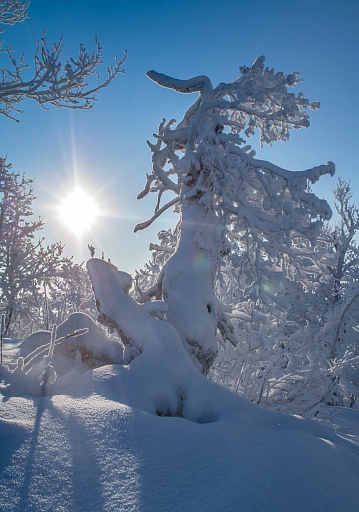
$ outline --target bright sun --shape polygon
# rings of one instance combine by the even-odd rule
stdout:
[[[69,194],[62,198],[57,208],[59,220],[64,223],[69,230],[79,237],[80,237],[87,231],[89,231],[100,215],[100,211],[98,206],[92,197],[84,190],[77,185],[76,188]]]

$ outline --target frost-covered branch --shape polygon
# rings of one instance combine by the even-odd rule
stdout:
[[[29,17],[27,12],[30,2],[30,0],[21,1],[17,0],[4,0],[0,2],[0,25],[13,25],[22,22]],[[0,28],[0,32],[2,31]]]
[[[165,205],[158,210],[152,217],[152,218],[147,221],[143,223],[137,224],[135,228],[134,229],[135,232],[146,228],[153,223],[154,220],[160,216],[163,212],[176,204],[180,201],[180,199],[176,197],[170,201]]]
[[[64,107],[72,109],[90,109],[96,100],[97,94],[111,83],[119,74],[124,73],[122,66],[126,58],[126,52],[121,60],[115,59],[115,65],[106,67],[107,78],[101,79],[97,68],[102,64],[102,48],[96,36],[96,48],[89,54],[81,44],[78,57],[71,58],[63,64],[60,60],[63,48],[62,37],[59,42],[49,47],[45,37],[46,31],[43,36],[38,42],[34,59],[33,72],[28,73],[29,65],[25,63],[25,58],[23,53],[17,61],[11,49],[5,50],[12,67],[3,67],[0,85],[0,114],[17,121],[14,115],[23,112],[18,106],[25,98],[36,101],[44,108],[52,105],[58,108]]]
[[[188,80],[183,80],[175,79],[163,74],[157,72],[152,70],[145,73],[151,80],[164,87],[169,88],[181,93],[185,93],[200,92],[202,96],[206,96],[212,92],[213,88],[211,82],[208,77],[204,76],[200,76],[192,78]]]

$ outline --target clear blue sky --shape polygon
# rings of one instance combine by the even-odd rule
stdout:
[[[145,74],[150,68],[181,79],[201,74],[208,75],[215,85],[222,81],[231,81],[239,75],[238,66],[250,65],[258,55],[265,55],[267,66],[283,72],[299,71],[304,81],[297,89],[312,101],[321,101],[321,110],[311,114],[310,129],[293,132],[289,142],[276,144],[260,153],[261,157],[293,170],[304,169],[332,160],[336,163],[338,175],[351,180],[355,198],[359,190],[358,163],[357,159],[359,106],[358,95],[359,2],[355,0],[337,1],[330,0],[270,1],[159,0],[150,2],[94,0],[64,1],[32,0],[29,11],[31,18],[22,24],[8,28],[3,36],[7,44],[16,47],[17,55],[24,51],[27,62],[31,64],[36,42],[46,27],[49,44],[64,36],[64,60],[77,54],[79,43],[91,50],[96,33],[103,47],[104,64],[112,64],[115,53],[121,58],[124,49],[128,50],[125,76],[121,76],[99,95],[97,105],[90,111],[43,110],[36,104],[23,102],[24,113],[19,124],[5,118],[0,119],[0,152],[18,170],[35,179],[35,213],[41,215],[46,225],[43,232],[48,243],[59,240],[66,244],[68,255],[74,254],[76,262],[88,257],[87,242],[95,244],[98,256],[103,251],[118,267],[130,272],[143,266],[150,256],[148,246],[159,230],[175,225],[176,217],[169,212],[145,232],[133,233],[134,224],[151,217],[156,196],[139,201],[135,198],[145,185],[145,173],[151,169],[151,154],[146,144],[162,118],[179,120],[194,98],[161,88],[146,78]],[[80,242],[54,219],[54,207],[59,200],[59,196],[72,188],[76,177],[96,194],[98,200],[113,216],[103,221],[93,236],[88,235]],[[336,180],[325,177],[315,189],[319,196],[329,199]],[[0,66],[6,65],[6,57],[0,54]],[[257,141],[253,139],[253,146],[257,149]]]

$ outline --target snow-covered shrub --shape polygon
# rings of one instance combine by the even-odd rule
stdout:
[[[304,281],[300,279],[301,274],[297,273],[294,280],[284,280],[287,305],[282,316],[268,314],[268,301],[257,301],[253,306],[264,314],[259,324],[252,317],[246,322],[238,320],[237,327],[241,341],[237,349],[222,349],[209,376],[254,401],[278,410],[314,416],[323,405],[340,405],[353,406],[357,399],[359,391],[358,369],[359,339],[359,324],[358,249],[355,237],[358,226],[358,210],[350,201],[352,195],[349,184],[339,179],[334,193],[335,205],[340,220],[333,226],[325,225],[318,237],[316,269],[312,267],[312,275],[307,273]],[[232,304],[232,310],[240,309],[248,311],[249,301],[245,302],[239,292],[243,279],[251,291],[251,280],[240,263],[245,258],[245,254],[240,258],[230,260],[233,267],[226,269],[226,286],[220,286],[218,290],[227,301],[227,305]]]
[[[54,326],[53,331],[41,331],[33,333],[20,344],[17,362],[8,365],[0,366],[0,376],[7,384],[4,393],[12,395],[28,395],[33,396],[58,394],[67,390],[74,384],[81,374],[91,369],[110,364],[119,364],[123,363],[122,352],[122,346],[119,342],[109,338],[101,328],[85,313],[73,313],[58,327]]]

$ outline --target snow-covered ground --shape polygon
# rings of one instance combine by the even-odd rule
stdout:
[[[239,511],[244,512],[269,511],[357,512],[359,508],[359,410],[330,408],[321,420],[309,420],[272,412],[251,403],[208,381],[193,368],[194,373],[185,377],[188,385],[184,417],[158,416],[152,412],[147,395],[159,396],[150,375],[144,376],[142,354],[129,367],[110,365],[86,372],[79,378],[73,391],[66,394],[34,398],[4,394],[1,399],[0,438],[1,459],[0,510],[4,512],[17,511],[127,511],[155,512],[162,511]],[[16,346],[6,342],[5,360],[16,352]],[[173,375],[170,385],[181,377]]]

